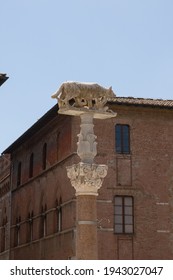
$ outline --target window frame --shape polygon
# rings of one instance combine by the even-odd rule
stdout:
[[[114,233],[117,234],[133,235],[134,233],[134,198],[133,196],[123,195],[117,195],[115,196],[114,197]],[[116,198],[121,198],[122,202],[121,204],[116,204]],[[125,201],[128,198],[132,199],[131,200],[131,204],[126,204]],[[126,217],[131,217],[131,223],[124,221],[128,218]],[[128,227],[126,226],[132,226],[132,230],[128,231],[126,228]],[[117,222],[116,219],[117,217],[121,218],[121,222]],[[117,230],[116,227],[117,226],[121,226],[121,230]],[[127,209],[130,210],[129,208],[131,208],[131,214],[128,213]],[[118,208],[120,209],[119,213],[117,213]]]
[[[119,123],[115,125],[115,149],[117,154],[130,154],[130,126],[127,124],[119,124]],[[119,128],[120,130],[119,135],[117,129]],[[127,128],[127,132],[125,130],[125,128]],[[127,137],[126,134],[126,132],[127,133]],[[118,138],[119,136],[119,140]]]

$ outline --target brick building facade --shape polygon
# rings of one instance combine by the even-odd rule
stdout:
[[[11,154],[11,174],[5,178],[1,174],[0,189],[4,179],[11,182],[11,192],[7,187],[5,193],[1,191],[0,205],[1,213],[1,234],[0,239],[1,249],[0,258],[4,260],[6,251],[9,259],[76,259],[76,218],[83,210],[90,221],[94,214],[97,223],[98,259],[173,259],[173,165],[172,161],[173,155],[172,141],[173,137],[173,101],[116,97],[108,102],[110,108],[117,113],[117,117],[106,120],[94,120],[98,146],[98,152],[95,159],[96,163],[108,165],[108,172],[99,191],[95,209],[91,209],[90,198],[86,196],[76,209],[76,200],[75,191],[67,176],[66,167],[80,161],[76,153],[77,134],[80,128],[80,122],[78,117],[68,116],[57,114],[57,105],[51,109],[17,140],[3,152],[2,159],[7,154]],[[4,246],[4,219],[10,221],[10,225],[7,236],[10,236],[10,244]],[[91,246],[87,242],[90,226],[85,233],[85,247]],[[90,250],[95,250],[93,245]]]
[[[10,232],[10,200],[11,195],[10,188],[10,155],[6,154],[1,156],[0,157],[0,252],[1,258],[5,259],[9,259],[10,238],[9,234]],[[8,78],[6,74],[0,73],[0,86],[2,86]]]
[[[1,239],[0,246],[0,255],[1,255],[3,259],[9,259],[10,239],[10,209],[11,211],[10,204],[11,199],[10,184],[10,155],[6,154],[1,156],[0,157],[0,241]]]

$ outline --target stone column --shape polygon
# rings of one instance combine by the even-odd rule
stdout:
[[[97,201],[98,191],[102,185],[104,179],[107,174],[108,166],[94,163],[94,159],[97,153],[97,142],[95,141],[97,137],[94,134],[94,129],[93,118],[103,119],[115,117],[116,113],[108,111],[108,107],[104,107],[108,98],[113,98],[114,96],[112,89],[106,89],[96,84],[84,84],[72,82],[63,83],[58,92],[53,95],[53,98],[57,98],[59,106],[59,113],[78,116],[81,118],[80,133],[78,134],[77,153],[80,158],[80,162],[71,166],[67,167],[67,175],[76,191],[76,259],[89,260],[98,259],[97,225]]]
[[[75,188],[76,192],[76,258],[89,260],[90,259],[98,259],[97,228],[97,199],[98,191],[102,184],[103,180],[107,173],[107,165],[99,165],[92,163],[85,163],[81,162],[68,167],[67,168],[67,176],[70,178],[72,186]]]
[[[76,210],[77,217],[76,228],[77,232],[76,241],[76,257],[77,259],[86,260],[94,260],[98,259],[98,252],[97,231],[97,201],[96,196],[92,195],[79,195],[78,197],[77,195]]]
[[[81,119],[81,126],[80,134],[78,134],[77,153],[81,160],[81,162],[77,164],[67,167],[67,175],[71,181],[72,186],[75,188],[76,192],[76,259],[85,259],[89,260],[94,259],[98,259],[97,228],[97,201],[98,189],[101,187],[103,179],[107,173],[107,165],[98,165],[93,163],[94,158],[97,153],[97,144],[95,141],[96,137],[94,134],[93,113],[84,113],[80,115]]]

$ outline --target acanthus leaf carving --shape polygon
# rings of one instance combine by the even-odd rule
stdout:
[[[107,174],[108,167],[105,165],[92,164],[84,163],[80,162],[80,163],[67,167],[67,175],[70,180],[72,185],[75,189],[76,191],[76,195],[82,195],[80,194],[91,195],[98,195],[98,191],[102,185],[103,181],[103,180]]]

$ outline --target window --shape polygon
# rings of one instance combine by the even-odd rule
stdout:
[[[58,202],[56,199],[56,225],[57,223],[56,230],[57,232],[61,232],[62,228],[62,205],[61,207],[62,202],[61,197],[59,203]]]
[[[62,229],[62,209],[60,205],[57,210],[57,218],[58,222],[57,220],[57,227],[59,233]]]
[[[115,196],[115,233],[120,234],[132,234],[134,231],[134,224],[133,207],[134,209],[133,197],[129,196]]]
[[[0,249],[1,252],[5,251],[5,225],[3,225],[1,229],[1,251]]]
[[[45,203],[45,207],[42,206],[41,214],[40,219],[40,238],[42,238],[46,236],[47,232],[46,233],[47,227],[47,223],[46,218],[47,218],[46,216],[47,206]]]
[[[17,186],[20,186],[21,184],[21,162],[18,163],[17,176]]]
[[[60,137],[60,131],[59,133],[58,131],[56,140],[57,150],[57,162],[59,159],[59,151]]]
[[[129,154],[130,152],[130,132],[129,125],[125,125],[117,124],[115,128],[116,144],[116,152],[118,153],[125,154]]]
[[[42,156],[42,169],[45,170],[46,168],[47,153],[47,144],[45,143],[43,147]]]
[[[32,212],[28,214],[28,222],[27,237],[27,242],[32,242],[33,238],[33,210]]]
[[[16,219],[15,234],[15,238],[14,242],[15,242],[14,246],[18,246],[20,243],[20,229],[21,217],[20,216],[17,218]]]
[[[7,224],[8,220],[7,222],[7,217],[4,219],[3,220],[1,230],[1,245],[0,252],[2,252],[6,250],[6,230]]]
[[[34,154],[32,153],[30,157],[29,164],[29,178],[32,178],[33,176],[33,168],[34,158]]]

